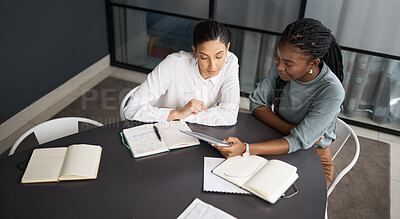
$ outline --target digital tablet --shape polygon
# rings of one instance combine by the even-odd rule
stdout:
[[[196,132],[192,132],[188,131],[180,130],[181,132],[199,139],[213,144],[217,146],[231,146],[231,144],[230,143],[226,143],[219,139],[209,136],[208,135]]]

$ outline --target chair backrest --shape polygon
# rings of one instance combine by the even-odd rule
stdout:
[[[137,86],[134,88],[126,94],[122,101],[120,105],[120,115],[121,121],[124,121],[125,120],[124,109],[127,102],[132,95],[138,88],[140,86]]]
[[[91,124],[97,126],[103,126],[103,124],[93,120],[85,118],[77,117],[66,117],[62,118],[59,118],[47,121],[35,126],[23,134],[14,144],[10,149],[9,156],[13,154],[21,142],[28,136],[33,133],[37,139],[39,144],[43,144],[50,141],[63,137],[73,134],[78,133],[79,129],[79,122]]]
[[[333,180],[331,184],[328,189],[327,195],[328,197],[339,182],[347,172],[349,172],[352,167],[354,166],[358,159],[360,152],[360,146],[359,141],[357,136],[353,130],[350,126],[340,119],[338,117],[335,130],[337,137],[337,139],[332,143],[331,147],[332,159],[334,160],[341,151],[349,137],[352,136],[354,141],[354,155],[351,160],[349,164],[343,168]]]

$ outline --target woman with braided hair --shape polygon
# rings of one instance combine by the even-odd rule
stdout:
[[[343,79],[343,68],[340,48],[330,30],[318,21],[310,18],[303,18],[288,25],[283,32],[278,43],[275,59],[275,64],[267,75],[249,97],[250,101],[250,109],[257,118],[267,125],[286,135],[282,138],[258,143],[246,143],[234,137],[228,137],[224,141],[232,143],[230,147],[222,147],[214,146],[226,157],[231,157],[243,154],[249,154],[269,155],[291,153],[301,149],[307,149],[311,147],[316,147],[324,167],[327,182],[328,186],[332,180],[333,172],[333,164],[329,146],[336,137],[334,131],[336,120],[345,96],[344,88],[341,83]]]

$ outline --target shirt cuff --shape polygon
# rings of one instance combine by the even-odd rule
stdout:
[[[265,106],[271,109],[271,106],[264,104],[262,104],[250,101],[249,108],[250,112],[253,112],[257,107],[261,106]]]
[[[282,138],[286,139],[289,145],[289,150],[288,154],[289,154],[298,150],[298,148],[296,148],[296,143],[294,139],[290,136],[286,136]]]
[[[205,119],[204,118],[204,114],[207,112],[204,111],[199,112],[198,114],[194,115],[195,114],[190,115],[183,120],[190,123],[194,123],[201,124],[205,122],[201,120]]]
[[[169,108],[160,108],[157,110],[156,119],[159,122],[166,122],[170,113],[173,109]]]

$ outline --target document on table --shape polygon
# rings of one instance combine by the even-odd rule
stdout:
[[[204,158],[204,164],[203,191],[212,192],[234,193],[245,194],[252,194],[247,191],[224,179],[212,173],[211,171],[224,161],[226,160],[225,158],[205,157]]]
[[[223,219],[233,219],[236,218],[223,211],[211,205],[204,202],[197,198],[185,209],[185,211],[176,219],[216,219],[214,218]]]

